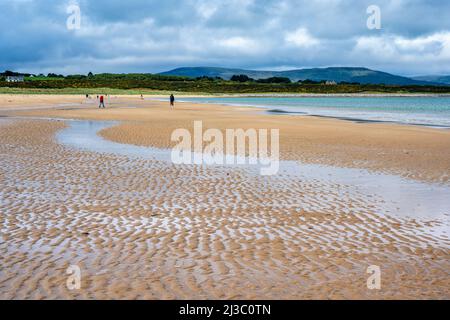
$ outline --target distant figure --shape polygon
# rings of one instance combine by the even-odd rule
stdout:
[[[89,97],[89,94],[86,94],[86,99],[90,98]]]
[[[104,100],[104,96],[100,96],[100,101],[99,108],[105,108]]]
[[[141,100],[144,100],[144,98],[142,94],[141,95]]]
[[[171,94],[170,97],[170,105],[172,109],[174,106],[175,98],[173,94]]]

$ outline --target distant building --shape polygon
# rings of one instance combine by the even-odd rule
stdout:
[[[336,81],[326,81],[326,83],[324,84],[329,85],[337,85]]]
[[[24,76],[22,75],[18,75],[20,76],[7,76],[6,79],[7,82],[23,82],[24,80]]]

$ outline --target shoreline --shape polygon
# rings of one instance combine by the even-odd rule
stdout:
[[[437,93],[385,93],[379,92],[381,93],[340,93],[336,94],[330,93],[331,94],[313,93],[285,93],[278,94],[270,93],[260,93],[238,94],[213,94],[213,96],[222,97],[450,97],[450,93],[439,94]],[[198,95],[199,98],[203,95]],[[209,98],[210,96],[205,95]]]
[[[140,97],[140,91],[144,96],[161,97],[166,97],[172,93],[180,97],[254,97],[450,97],[450,93],[386,93],[382,92],[364,93],[286,93],[237,93],[233,94],[227,93],[215,93],[163,91],[147,89],[121,89],[99,88],[87,88],[83,91],[83,87],[68,93],[64,92],[59,93],[57,89],[36,89],[36,91],[43,90],[43,92],[35,92],[31,89],[28,93],[24,88],[25,92],[10,90],[13,92],[1,92],[1,86],[0,88],[0,96],[4,96],[8,95],[15,96],[25,95],[30,96],[47,96],[80,96],[84,93],[88,93],[92,95],[99,93],[111,91],[110,95],[128,97]],[[129,95],[126,91],[129,90]],[[63,91],[64,89],[59,90]]]
[[[287,114],[282,116],[263,112],[253,107],[235,107],[189,103],[178,103],[172,112],[167,103],[153,100],[142,100],[138,97],[113,96],[108,110],[100,111],[95,104],[95,99],[88,104],[79,97],[68,97],[66,101],[59,96],[48,96],[44,98],[46,104],[51,106],[53,101],[53,107],[33,109],[36,104],[36,97],[25,97],[20,100],[16,111],[4,110],[0,106],[0,115],[28,117],[92,120],[113,120],[122,122],[115,127],[104,130],[100,134],[109,140],[128,144],[166,148],[174,147],[170,140],[171,132],[178,128],[191,128],[194,120],[202,120],[209,127],[223,130],[227,128],[281,128],[281,158],[287,160],[297,160],[306,163],[321,163],[325,165],[333,165],[351,168],[359,168],[396,174],[414,179],[447,184],[450,180],[450,130],[392,123],[366,123],[313,116],[301,117]],[[78,98],[79,105],[74,107],[57,107],[60,102],[72,102]]]
[[[263,95],[239,95],[203,95],[185,94],[177,96],[177,102],[182,103],[202,105],[209,107],[217,106],[230,107],[241,109],[245,108],[263,111],[266,113],[276,115],[291,115],[333,119],[358,123],[373,123],[415,126],[444,130],[450,129],[450,125],[422,123],[418,122],[404,122],[393,120],[372,119],[359,117],[331,115],[310,113],[302,111],[289,111],[270,105],[255,105],[235,103],[203,101],[184,101],[183,98],[256,98],[271,97],[275,98],[292,97],[330,97],[352,97],[356,98],[367,97],[377,97],[381,98],[386,97],[398,98],[411,97],[450,97],[450,94],[446,95],[430,94],[412,94],[400,95],[358,94],[331,94],[327,95],[315,94],[297,95],[299,94],[287,95]],[[54,109],[66,109],[71,106],[80,108],[82,105],[86,108],[91,108],[96,102],[95,98],[86,99],[80,95],[70,94],[65,95],[45,94],[18,95],[12,94],[0,94],[0,112],[10,112],[43,109],[41,110]],[[144,101],[153,101],[162,103],[168,101],[168,96],[159,94],[144,97]],[[122,95],[111,95],[106,100],[117,99],[135,99],[142,102],[140,95]],[[31,99],[42,100],[47,101],[44,103],[37,102],[32,106],[22,100],[29,100]],[[69,103],[54,103],[55,99],[69,100]],[[19,101],[15,103],[17,98]]]
[[[250,108],[258,109],[269,114],[282,115],[287,115],[308,116],[322,118],[326,118],[353,122],[358,123],[378,123],[417,126],[439,129],[450,129],[450,125],[435,124],[431,124],[415,122],[404,122],[393,120],[387,120],[369,119],[347,116],[339,116],[315,114],[302,111],[288,111],[272,105],[253,105],[242,103],[213,102],[209,101],[204,102],[198,101],[177,100],[181,103],[190,103],[203,104],[208,106],[216,105],[233,107]],[[217,96],[209,98],[232,98],[237,96],[223,96],[221,97]],[[149,99],[156,101],[163,102],[166,100],[159,98]],[[243,96],[246,97],[263,97],[261,96]],[[200,96],[192,98],[206,98],[201,96]],[[273,95],[269,97],[282,98],[281,96],[274,97]],[[418,97],[427,97],[425,96],[415,96]],[[388,97],[387,95],[382,97]],[[403,97],[402,95],[397,97]]]

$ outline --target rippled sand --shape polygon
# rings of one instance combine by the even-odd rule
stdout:
[[[54,136],[68,125],[62,121],[28,120],[0,120],[0,299],[96,298],[101,299],[318,299],[370,299],[379,298],[450,299],[450,241],[447,233],[437,235],[431,232],[431,227],[449,228],[445,221],[429,219],[403,218],[379,213],[380,200],[349,192],[346,185],[330,185],[322,181],[302,181],[283,174],[273,177],[254,176],[244,169],[217,168],[193,166],[175,166],[166,162],[76,150],[57,143]],[[380,265],[382,273],[382,290],[369,291],[366,286],[366,268],[371,265]],[[66,286],[66,268],[70,265],[79,265],[82,273],[81,290],[69,291]]]

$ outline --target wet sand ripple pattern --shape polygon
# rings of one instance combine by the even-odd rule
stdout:
[[[9,299],[27,298],[44,299],[58,298],[141,299],[273,299],[322,298],[450,298],[449,255],[450,242],[447,236],[438,236],[428,231],[430,227],[442,225],[442,221],[411,219],[377,214],[377,206],[382,199],[374,199],[348,191],[346,186],[324,185],[322,181],[299,181],[285,175],[269,178],[250,174],[243,169],[207,168],[196,166],[174,166],[163,162],[74,150],[57,144],[54,135],[66,126],[65,122],[49,121],[2,122],[0,129],[0,298]],[[366,287],[366,267],[376,264],[382,268],[382,291],[369,291]],[[79,264],[82,271],[82,290],[70,291],[66,288],[66,267]]]

